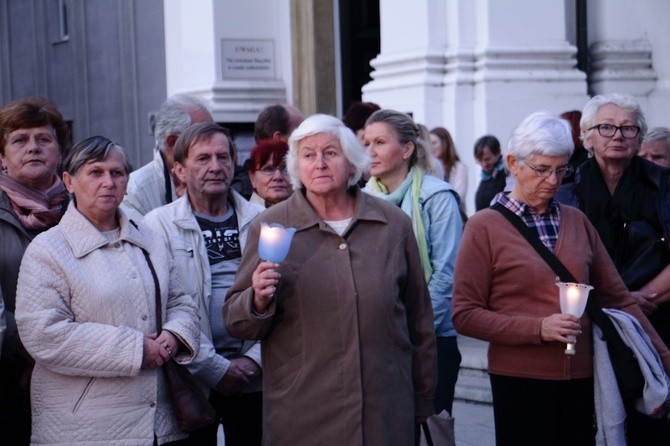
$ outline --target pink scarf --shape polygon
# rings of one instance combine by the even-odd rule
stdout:
[[[67,191],[61,179],[56,176],[53,185],[44,191],[40,191],[27,187],[11,178],[4,173],[0,173],[0,190],[4,191],[9,198],[14,213],[24,228],[32,230],[45,229],[54,225],[58,222],[62,214],[61,206],[66,197]]]

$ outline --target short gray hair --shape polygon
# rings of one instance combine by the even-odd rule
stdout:
[[[341,121],[337,118],[323,114],[317,114],[311,116],[306,119],[294,130],[289,139],[289,149],[286,159],[286,165],[290,178],[291,183],[294,190],[301,190],[304,186],[299,178],[298,163],[298,146],[301,140],[307,137],[321,133],[325,133],[333,136],[338,139],[345,157],[354,167],[355,171],[348,181],[348,186],[354,186],[360,179],[369,166],[370,160],[369,156],[363,148],[353,132]]]
[[[663,141],[668,148],[670,148],[670,128],[664,127],[654,127],[648,131],[645,135],[643,139],[643,143],[659,141]]]
[[[519,162],[533,155],[552,156],[550,157],[570,156],[574,150],[574,146],[570,124],[558,116],[546,111],[539,111],[528,116],[515,128],[508,142],[507,153],[513,155]]]
[[[582,116],[580,121],[581,139],[584,143],[587,136],[592,132],[597,130],[592,127],[598,124],[595,120],[600,109],[605,105],[612,104],[626,110],[633,112],[635,116],[635,120],[640,129],[638,136],[638,145],[642,142],[643,138],[646,133],[648,128],[645,117],[637,100],[632,96],[627,94],[611,93],[612,94],[598,95],[594,96],[586,103],[582,111]],[[591,156],[593,153],[592,147],[585,147]]]
[[[156,120],[154,129],[155,143],[155,148],[161,152],[165,150],[167,138],[171,135],[179,135],[185,131],[192,123],[190,112],[195,110],[199,110],[210,114],[209,105],[203,98],[195,96],[183,94],[178,94],[167,99],[160,107],[156,115]]]
[[[132,167],[127,157],[124,148],[104,136],[94,136],[83,140],[72,147],[68,152],[63,164],[63,171],[68,172],[71,176],[75,175],[81,167],[90,162],[103,161],[114,151],[122,155],[126,175],[130,174]]]

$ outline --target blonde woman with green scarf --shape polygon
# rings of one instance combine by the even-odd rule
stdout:
[[[454,267],[462,233],[462,223],[457,196],[450,184],[425,173],[430,169],[430,149],[424,141],[419,138],[419,128],[408,115],[396,111],[383,109],[375,112],[367,120],[364,133],[364,141],[371,159],[370,173],[371,177],[363,190],[397,204],[411,219],[418,244],[422,265],[430,295],[435,319],[434,324],[438,348],[438,379],[435,402],[436,413],[446,410],[451,414],[455,388],[461,357],[456,340],[456,332],[451,321],[451,304]]]

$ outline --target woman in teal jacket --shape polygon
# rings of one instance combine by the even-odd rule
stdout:
[[[456,382],[461,358],[456,339],[456,332],[451,321],[451,304],[454,267],[462,232],[462,221],[460,216],[458,198],[450,184],[425,173],[429,169],[431,150],[419,137],[419,128],[408,115],[392,110],[378,110],[366,122],[364,138],[368,152],[371,157],[370,178],[364,190],[394,203],[410,216],[419,248],[422,267],[429,291],[435,319],[434,323],[438,349],[438,379],[435,402],[436,414],[445,409],[451,413]]]

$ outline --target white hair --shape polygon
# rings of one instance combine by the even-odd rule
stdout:
[[[161,152],[165,150],[167,138],[171,135],[179,135],[185,131],[192,123],[192,119],[190,112],[198,110],[210,114],[209,105],[207,101],[199,97],[185,94],[177,94],[167,99],[160,107],[156,115],[156,120],[154,129],[155,143],[155,147]]]
[[[353,175],[348,179],[348,186],[355,185],[369,166],[370,158],[356,137],[352,130],[345,126],[344,123],[335,117],[323,114],[315,114],[304,120],[292,133],[288,141],[289,145],[289,150],[286,157],[286,165],[290,178],[291,183],[294,190],[302,189],[304,186],[300,180],[298,166],[298,146],[300,141],[305,138],[311,136],[321,133],[325,133],[337,137],[345,157],[355,170]]]
[[[648,127],[643,113],[639,104],[635,98],[627,94],[615,93],[598,95],[591,98],[585,105],[582,111],[582,116],[580,120],[581,139],[585,144],[588,136],[594,131],[593,127],[599,123],[595,122],[598,113],[601,108],[606,105],[611,104],[634,113],[636,124],[640,127],[640,131],[637,137],[638,143],[638,149],[647,131]],[[591,156],[593,153],[593,148],[585,146]]]
[[[565,120],[547,111],[539,111],[528,116],[516,127],[511,136],[507,148],[507,154],[512,154],[519,162],[533,155],[539,155],[555,157],[562,156],[570,156],[574,150],[574,146],[570,124]]]
[[[654,127],[648,131],[645,135],[643,139],[643,143],[653,142],[658,141],[662,141],[670,149],[670,128],[664,127]]]

